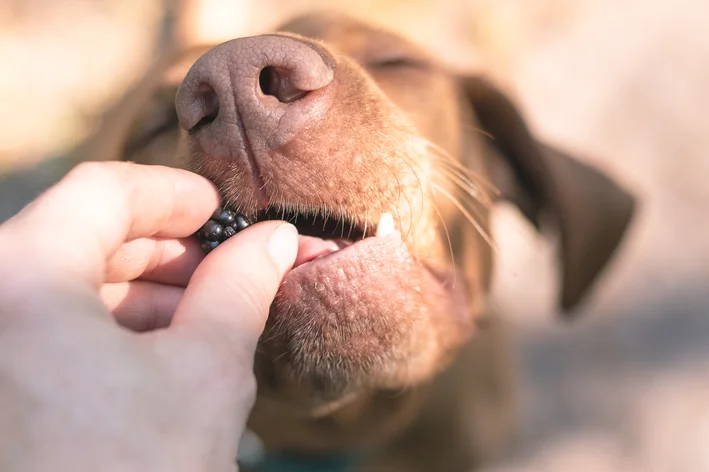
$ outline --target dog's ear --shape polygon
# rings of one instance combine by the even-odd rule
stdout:
[[[39,163],[34,167],[0,175],[0,223],[18,212],[27,204],[61,179],[74,167],[81,162],[127,160],[148,164],[164,164],[173,158],[178,126],[174,103],[177,86],[165,83],[164,75],[182,54],[168,53],[153,64],[138,82],[99,115],[94,117],[95,127],[83,141],[59,156],[54,156]],[[194,48],[198,53],[206,47]],[[197,54],[188,49],[188,54]]]
[[[555,149],[536,140],[532,135],[518,109],[506,95],[483,77],[467,77],[460,80],[493,156],[491,172],[493,183],[501,191],[501,197],[513,202],[538,230],[544,223],[546,215],[551,216],[560,233],[562,278],[561,306],[566,316],[581,301],[620,243],[632,217],[636,199],[606,175]]]
[[[160,55],[141,78],[123,95],[104,112],[96,129],[75,152],[82,160],[126,160],[144,164],[181,166],[175,159],[179,134],[179,125],[175,108],[175,96],[180,83],[192,63],[213,45],[200,45],[177,51],[170,50]]]
[[[135,113],[126,134],[120,156],[122,160],[127,160],[142,164],[175,166],[179,139],[179,123],[174,103],[177,90],[177,86],[172,84],[161,84],[145,102],[140,107]]]

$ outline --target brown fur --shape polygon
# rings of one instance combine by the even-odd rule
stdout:
[[[277,297],[256,357],[259,397],[249,424],[270,449],[316,454],[349,450],[375,451],[370,462],[362,463],[362,470],[465,471],[498,453],[512,429],[514,413],[513,367],[508,355],[505,330],[484,303],[492,272],[492,252],[488,241],[488,214],[496,198],[510,199],[538,227],[550,216],[560,233],[563,276],[562,307],[569,310],[581,300],[616,248],[632,215],[633,199],[605,176],[533,138],[510,100],[482,77],[457,77],[421,50],[401,38],[338,15],[322,14],[299,18],[284,27],[283,35],[306,42],[334,62],[336,91],[321,94],[328,113],[286,141],[257,151],[268,204],[286,208],[326,208],[331,215],[375,226],[379,213],[392,210],[405,237],[406,251],[402,264],[359,263],[347,278],[368,288],[355,300],[344,301],[330,295],[322,300],[308,280],[288,280]],[[126,143],[120,157],[140,162],[192,168],[219,183],[226,199],[245,213],[256,209],[250,174],[239,160],[211,156],[194,136],[179,131],[172,100],[186,69],[199,55],[191,53],[180,61],[170,59],[163,75],[152,72],[137,89],[136,107],[121,118],[131,131],[114,121],[94,142]],[[328,316],[309,316],[315,308]],[[155,100],[142,106],[148,96]]]

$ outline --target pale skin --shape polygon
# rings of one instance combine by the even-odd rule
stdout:
[[[253,356],[277,288],[297,256],[296,228],[284,222],[259,223],[236,235],[205,257],[191,236],[221,202],[214,186],[200,176],[180,170],[123,163],[95,163],[80,166],[0,228],[0,470],[46,472],[143,471],[159,472],[234,471],[239,439],[256,396]]]

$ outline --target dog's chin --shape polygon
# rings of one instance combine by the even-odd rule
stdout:
[[[256,374],[259,379],[261,396],[288,403],[305,414],[316,416],[336,410],[372,390],[400,390],[424,381],[445,364],[445,359],[470,330],[468,317],[464,315],[466,303],[461,285],[451,283],[452,273],[444,275],[412,256],[400,233],[380,221],[375,235],[353,242],[314,241],[313,237],[301,237],[299,257],[294,268],[285,278],[275,299],[256,357]]]

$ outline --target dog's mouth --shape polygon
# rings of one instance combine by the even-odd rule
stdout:
[[[275,219],[290,221],[299,230],[299,251],[294,267],[285,277],[274,301],[257,357],[257,377],[261,382],[260,396],[279,400],[290,397],[289,409],[300,403],[306,415],[313,415],[321,407],[336,405],[353,393],[377,386],[397,388],[401,385],[424,378],[432,368],[431,358],[439,355],[434,341],[437,329],[430,314],[434,304],[455,312],[453,305],[463,306],[463,300],[454,296],[445,281],[450,274],[437,273],[410,248],[390,212],[383,212],[375,222],[323,216],[320,212],[269,211],[259,213],[258,220]]]
[[[281,220],[289,222],[297,228],[299,235],[299,246],[298,255],[294,265],[294,269],[302,265],[330,255],[348,248],[370,238],[383,238],[398,234],[391,213],[383,213],[377,221],[358,220],[330,214],[318,209],[311,209],[300,211],[281,209],[271,207],[258,213],[256,217],[256,222],[271,220]]]

